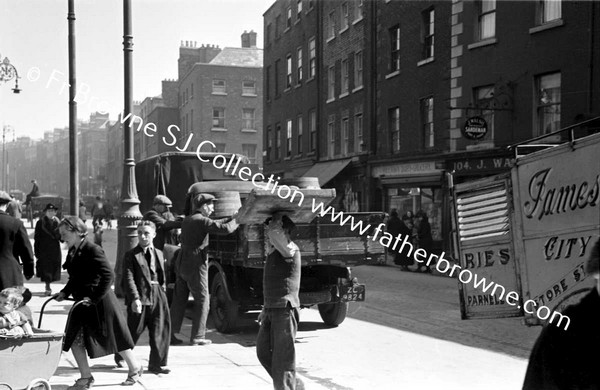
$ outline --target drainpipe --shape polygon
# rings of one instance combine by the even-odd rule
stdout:
[[[588,104],[588,113],[592,113],[593,101],[593,94],[594,86],[593,82],[594,66],[594,41],[595,31],[594,29],[595,25],[594,21],[595,17],[595,1],[590,1],[589,24],[590,33],[589,44],[589,52],[590,56],[589,61],[589,77]]]

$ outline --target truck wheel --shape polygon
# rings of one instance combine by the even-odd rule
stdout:
[[[335,303],[318,304],[318,309],[321,317],[324,323],[329,326],[336,327],[343,322],[346,317],[348,306],[348,302],[338,302]]]
[[[221,274],[219,274],[214,277],[211,287],[210,300],[210,310],[216,329],[222,333],[230,333],[236,329],[238,321],[239,313],[238,314],[239,304],[228,297],[225,290],[225,283]]]

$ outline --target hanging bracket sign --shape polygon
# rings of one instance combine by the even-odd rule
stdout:
[[[462,129],[463,136],[467,139],[473,140],[477,140],[481,139],[486,135],[488,130],[486,121],[483,117],[475,116],[467,119]]]

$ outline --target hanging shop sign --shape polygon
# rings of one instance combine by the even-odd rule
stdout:
[[[477,140],[481,139],[486,135],[488,130],[486,121],[483,117],[475,116],[467,119],[462,129],[463,136],[467,139],[473,140]]]

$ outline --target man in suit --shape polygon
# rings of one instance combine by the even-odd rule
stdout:
[[[0,191],[0,290],[9,287],[23,286],[23,274],[28,281],[34,274],[34,259],[32,247],[26,230],[21,220],[14,218],[6,213],[6,210],[11,198],[5,191]]]
[[[148,371],[157,374],[167,374],[171,372],[167,365],[171,327],[170,313],[164,288],[165,284],[164,259],[162,251],[154,247],[152,243],[156,233],[156,228],[153,222],[142,220],[137,226],[138,240],[138,245],[125,254],[123,263],[124,269],[124,278],[125,300],[127,307],[127,318],[128,326],[135,344],[144,330],[148,326],[150,343],[150,353]]]

